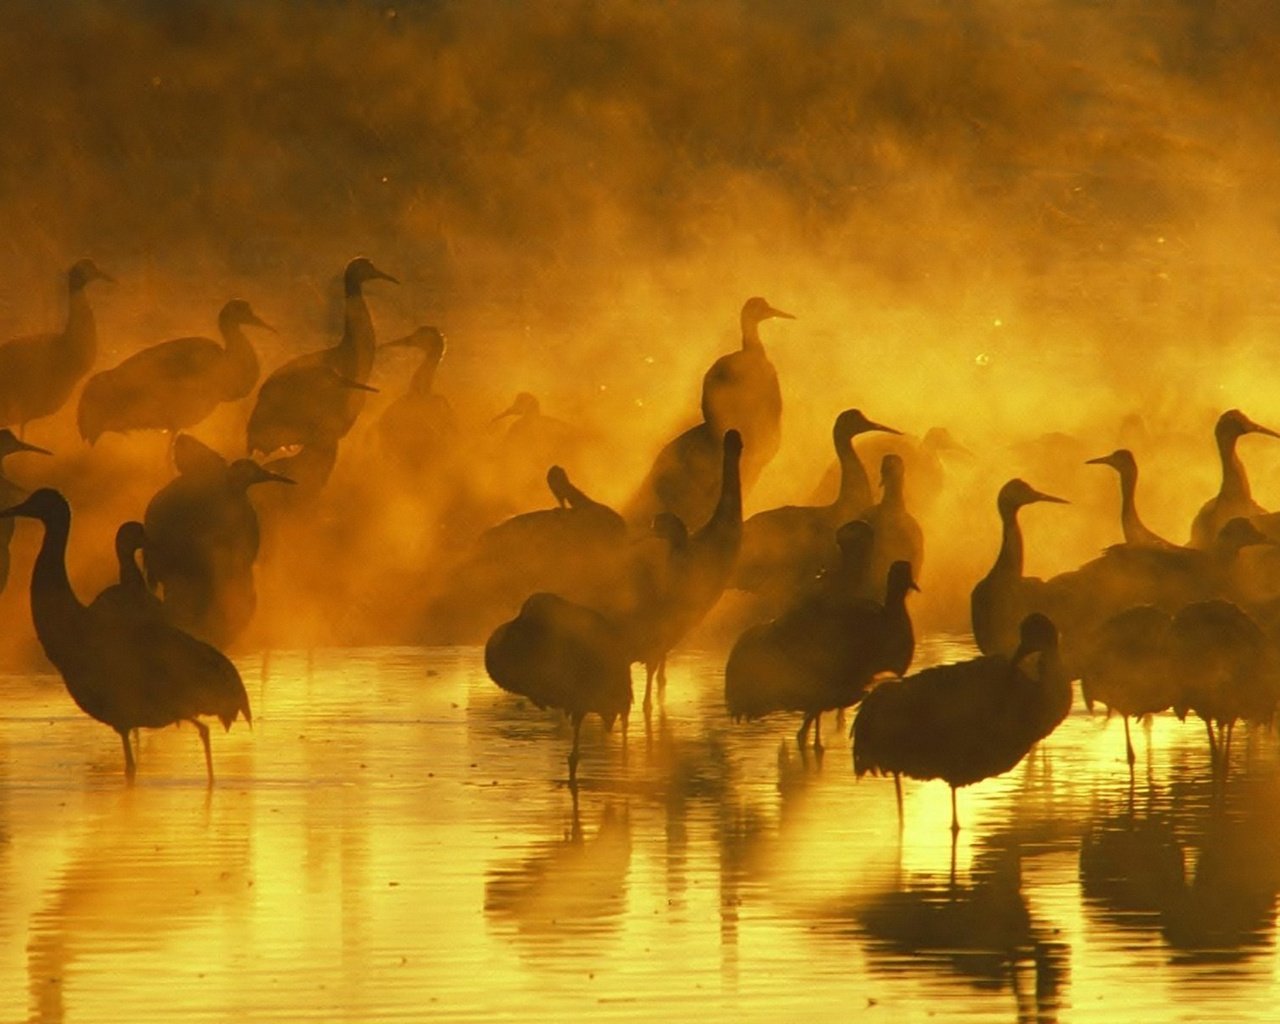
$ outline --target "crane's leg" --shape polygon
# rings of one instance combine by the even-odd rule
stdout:
[[[128,730],[122,730],[119,734],[121,738],[125,757],[125,770],[126,780],[129,785],[133,784],[136,774],[136,765],[132,749],[130,743]]]
[[[821,711],[814,716],[814,737],[813,748],[816,754],[821,754],[824,749],[820,737],[820,731]]]
[[[956,807],[956,790],[955,786],[951,786],[951,802],[952,816],[951,829],[953,837],[953,847],[955,838],[960,830]]]
[[[1135,753],[1131,741],[1129,717],[1126,713],[1123,717],[1126,745],[1126,755],[1131,775],[1136,761]]]
[[[904,825],[903,798],[901,784],[901,777],[899,772],[893,772],[897,809],[899,829],[900,833],[902,832]]]
[[[584,716],[576,714],[573,718],[573,744],[568,758],[569,770],[569,781],[571,789],[576,790],[577,785],[576,772],[579,756],[580,730]]]
[[[1215,774],[1218,769],[1218,744],[1214,732],[1211,720],[1207,718],[1204,720],[1209,743],[1211,758],[1211,767]]]
[[[655,670],[660,666],[650,662],[646,662],[646,683],[643,701],[643,707],[647,715],[651,708],[652,704],[652,693]]]
[[[802,754],[805,752],[807,741],[808,731],[810,723],[813,719],[812,715],[806,713],[801,726],[797,732],[796,737],[796,741],[799,749]]]
[[[658,691],[660,699],[665,695],[665,690],[667,685],[666,662],[666,654],[664,653],[661,657],[657,667],[657,673]]]
[[[209,730],[207,726],[195,718],[189,719],[197,730],[203,747],[207,773],[207,785],[212,788],[214,781],[211,754]]]
[[[1229,770],[1229,764],[1230,754],[1235,722],[1234,719],[1225,725],[1225,737],[1223,742],[1222,759],[1222,771],[1224,780]]]

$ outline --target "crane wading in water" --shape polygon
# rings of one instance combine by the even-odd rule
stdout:
[[[252,723],[248,697],[237,669],[220,651],[163,622],[125,617],[82,604],[71,588],[65,563],[72,511],[62,493],[42,487],[19,505],[0,511],[0,515],[33,518],[42,521],[45,534],[31,574],[31,607],[36,634],[48,658],[59,671],[73,700],[85,713],[115,730],[121,738],[127,779],[132,783],[137,770],[127,734],[137,728],[162,728],[185,720],[193,723],[203,746],[209,786],[214,781],[208,728],[199,716],[216,716],[227,730],[238,716]]]

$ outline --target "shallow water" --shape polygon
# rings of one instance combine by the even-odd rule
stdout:
[[[1280,882],[1280,793],[1273,736],[1239,737],[1225,793],[1210,784],[1204,729],[1165,715],[1134,735],[1140,763],[1131,795],[1120,724],[1089,716],[1082,706],[1018,769],[960,793],[961,836],[952,855],[946,785],[908,783],[900,840],[891,780],[853,778],[845,730],[826,722],[823,761],[796,755],[790,718],[735,726],[721,710],[722,659],[690,653],[673,660],[663,713],[633,717],[627,745],[592,719],[584,727],[578,808],[566,784],[569,726],[494,687],[476,649],[333,650],[241,660],[256,723],[213,738],[217,787],[207,794],[198,740],[190,727],[143,734],[137,786],[125,788],[118,740],[75,708],[55,676],[0,677],[0,1017],[27,1021],[661,1019],[795,1020],[808,1013],[869,1020],[1260,1020],[1277,1018],[1275,915]],[[964,643],[936,637],[922,646],[917,665],[965,654]]]

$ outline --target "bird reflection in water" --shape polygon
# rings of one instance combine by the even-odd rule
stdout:
[[[957,882],[953,868],[949,879],[914,875],[888,889],[858,901],[849,912],[852,927],[840,931],[865,940],[871,970],[891,976],[911,970],[966,977],[979,988],[1012,989],[1018,1021],[1056,1021],[1068,970],[1070,947],[1051,937],[1051,929],[1036,920],[1021,890],[1021,853],[1016,848],[991,850],[972,867],[970,882]],[[1025,976],[1029,968],[1033,976],[1030,986]]]
[[[1149,794],[1146,809],[1137,813],[1131,804],[1123,811],[1093,819],[1080,845],[1080,879],[1086,909],[1110,925],[1159,931],[1176,962],[1195,964],[1233,964],[1261,955],[1275,946],[1276,900],[1280,892],[1280,837],[1275,826],[1280,817],[1280,791],[1273,777],[1252,776],[1238,780],[1226,799],[1211,779],[1189,778],[1176,781],[1157,799]]]
[[[610,953],[603,941],[618,935],[628,900],[627,880],[631,865],[632,839],[629,808],[606,802],[593,835],[585,836],[576,799],[564,838],[539,843],[512,863],[489,869],[485,883],[484,910],[491,927],[513,940],[531,959],[549,958],[551,963],[567,955],[602,962]]]

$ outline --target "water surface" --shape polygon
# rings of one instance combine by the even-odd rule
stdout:
[[[240,660],[255,712],[255,727],[213,736],[217,787],[208,794],[197,735],[189,726],[142,734],[137,786],[126,788],[116,736],[75,709],[56,676],[0,677],[0,1004],[4,1019],[36,1021],[683,1020],[795,1020],[809,1014],[873,1020],[1276,1020],[1275,907],[1280,885],[1280,802],[1274,736],[1237,737],[1232,777],[1223,790],[1211,783],[1203,728],[1159,715],[1147,738],[1135,728],[1139,765],[1131,792],[1120,725],[1077,708],[1043,747],[1010,774],[960,792],[961,837],[952,851],[947,786],[907,782],[904,830],[899,834],[891,780],[853,777],[845,728],[826,723],[824,759],[798,756],[790,717],[735,726],[721,708],[722,658],[691,653],[674,659],[664,707],[646,723],[635,713],[627,740],[586,724],[577,803],[567,786],[568,723],[501,691],[486,678],[478,649],[378,649],[283,653]],[[965,642],[936,637],[922,645],[918,665],[966,653]]]

